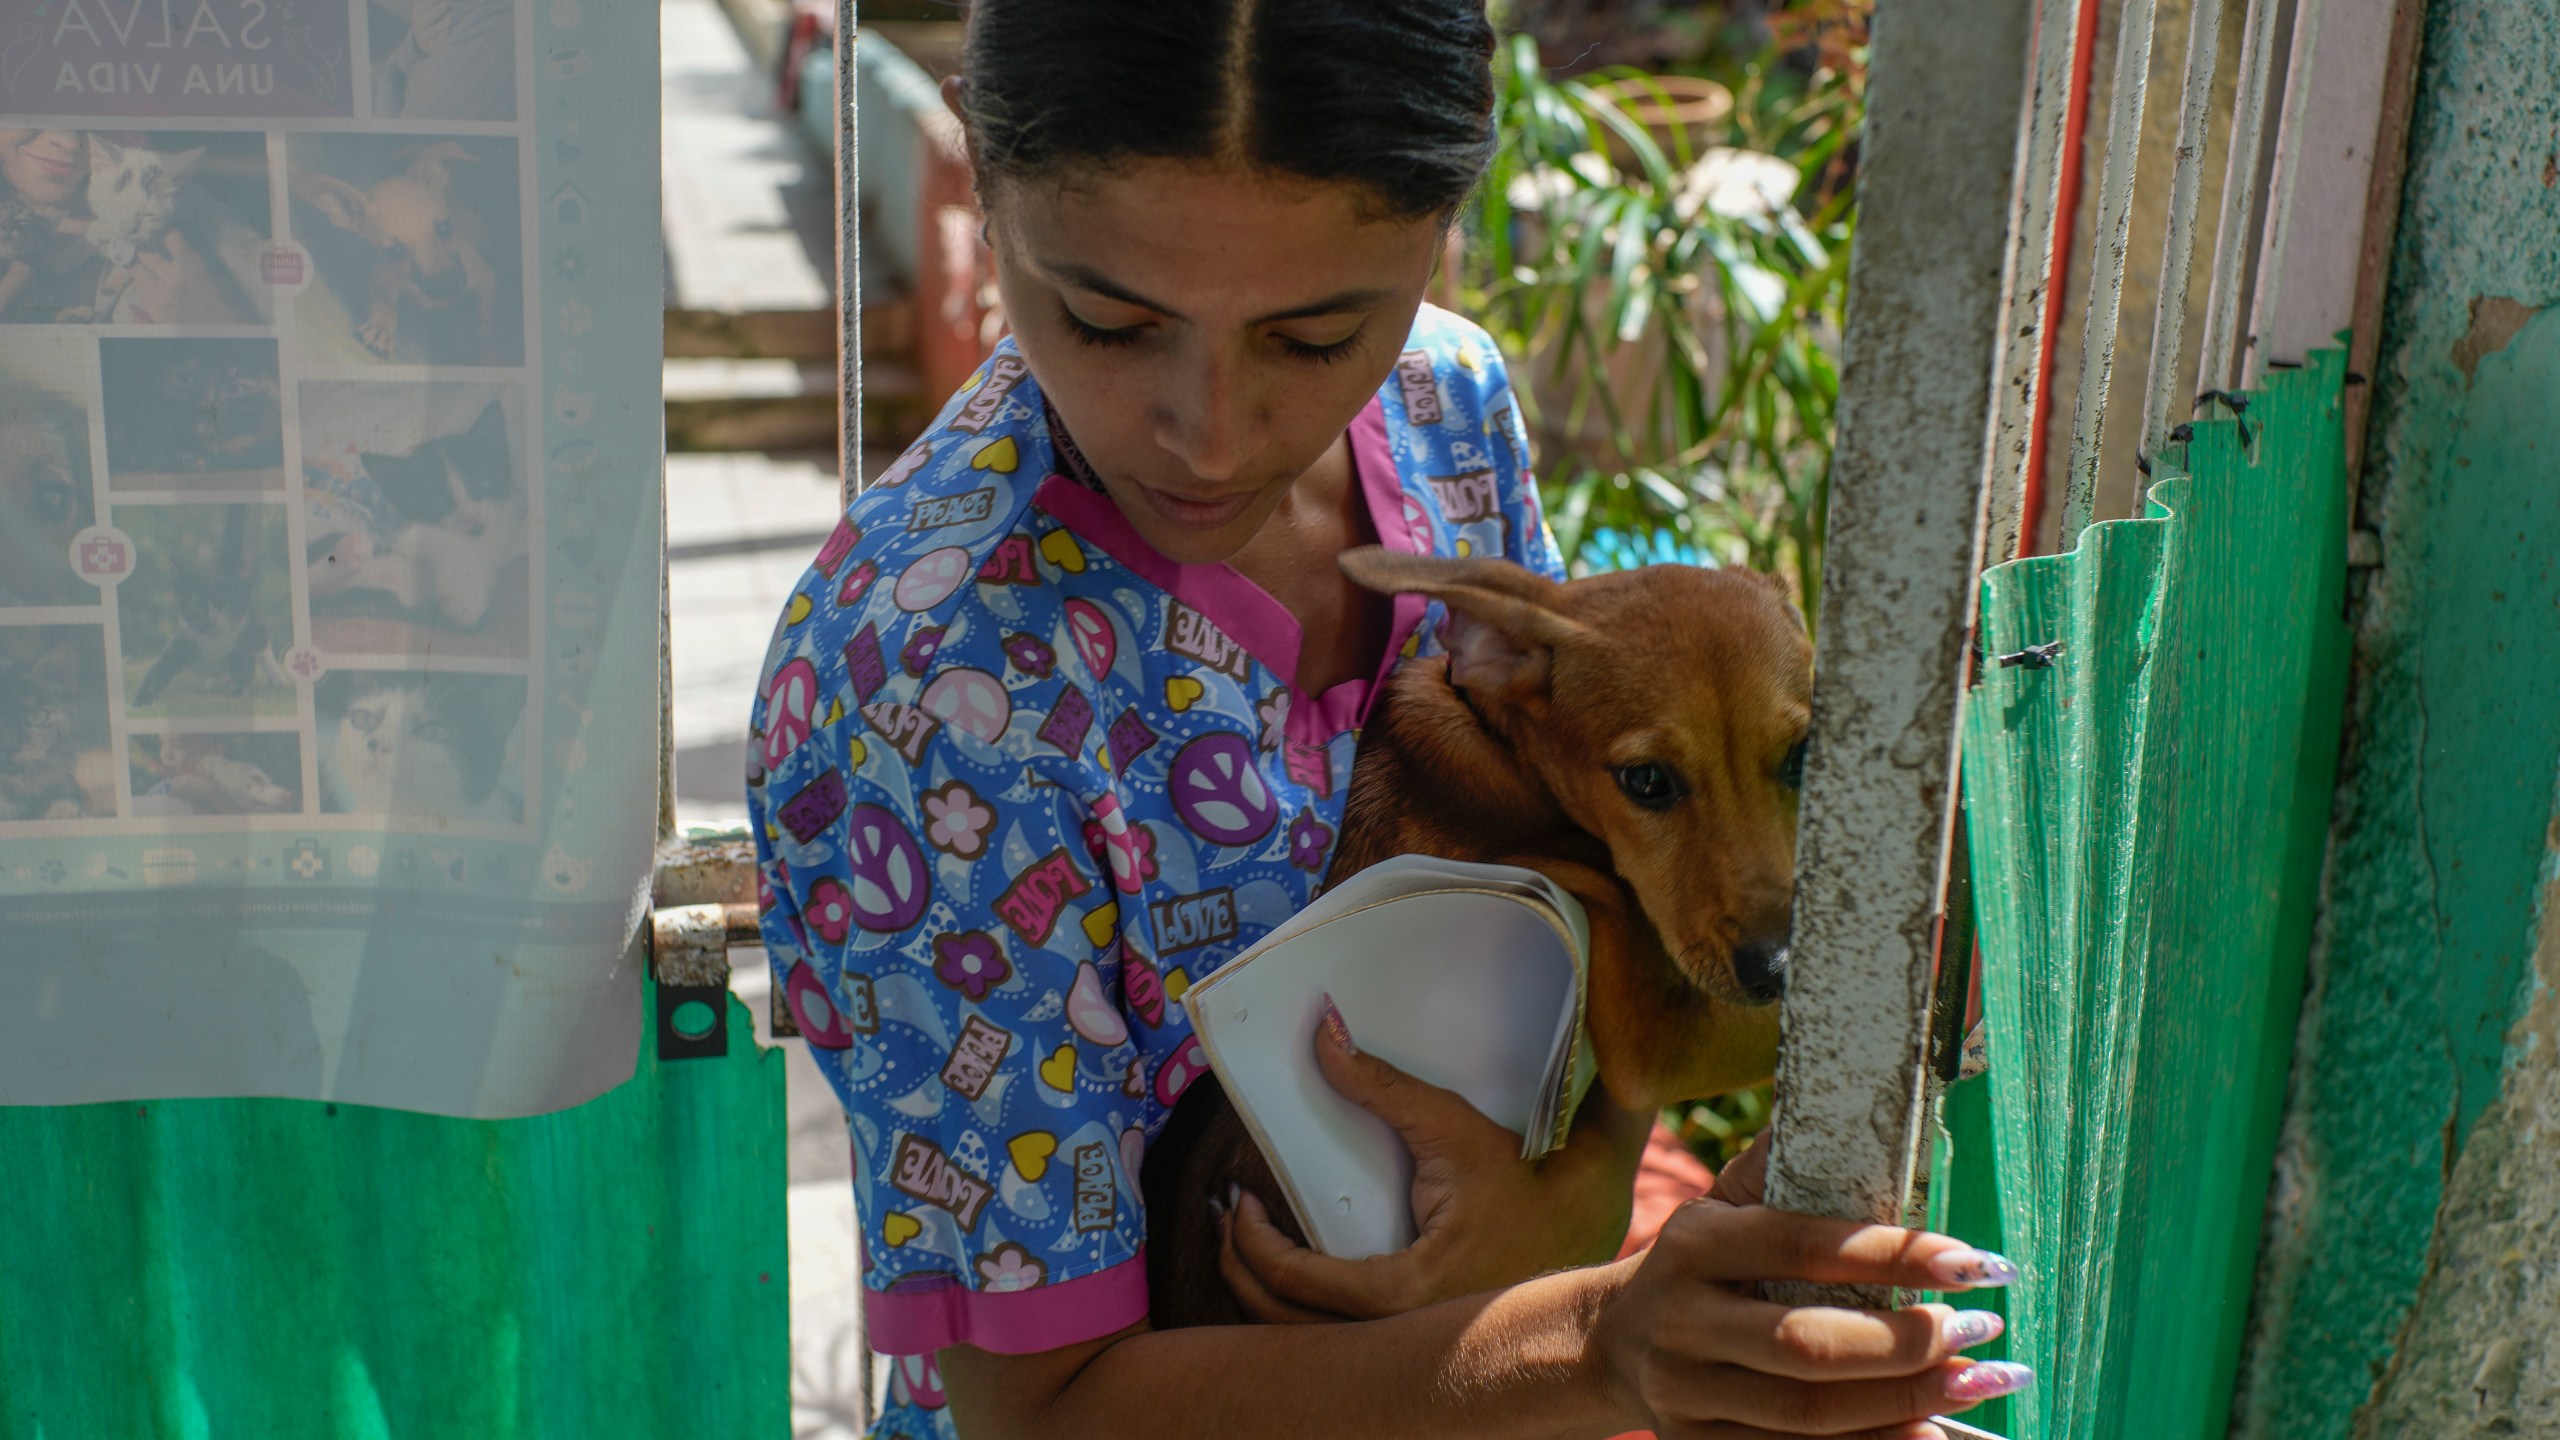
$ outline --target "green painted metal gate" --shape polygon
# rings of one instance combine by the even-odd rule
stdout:
[[[578,1440],[582,1437],[781,1437],[789,1432],[789,1383],[782,1054],[758,1051],[744,1006],[731,999],[725,1057],[670,1063],[645,1046],[633,1079],[581,1107],[531,1119],[481,1122],[295,1100],[202,1100],[0,1111],[0,1440],[437,1440]]]
[[[2127,1436],[2195,1440],[2223,1433],[2241,1341],[2300,994],[2335,769],[2346,639],[2341,613],[2346,539],[2340,352],[2272,375],[2242,414],[2195,424],[2183,469],[2169,452],[2149,518],[2091,526],[2072,553],[2003,565],[1984,575],[1981,676],[1965,711],[1965,780],[1992,1052],[1986,1137],[1979,1107],[1960,1107],[1953,1185],[1978,1226],[1981,1195],[1996,1190],[2000,1239],[2028,1277],[2008,1295],[2010,1354],[2035,1366],[2043,1384],[2009,1403],[2012,1440]]]

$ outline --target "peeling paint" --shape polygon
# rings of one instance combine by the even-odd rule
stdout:
[[[2252,1346],[2231,1430],[2241,1440],[2336,1440],[2364,1436],[2560,1433],[2559,1369],[2552,1326],[2518,1327],[2516,1305],[2560,1308],[2560,1075],[2553,1075],[2550,938],[2534,958],[2535,916],[2560,730],[2560,368],[2560,191],[2544,184],[2544,153],[2560,120],[2560,71],[2549,63],[2560,0],[2440,0],[2430,6],[2359,512],[2379,530],[2387,566],[2362,573],[2349,716],[2320,918],[2256,1296]],[[2487,1346],[2522,1333],[2512,1400]]]
[[[2509,1040],[2510,1064],[2500,1096],[2483,1112],[2447,1186],[2442,1225],[2410,1323],[2375,1399],[2357,1418],[2357,1440],[2423,1435],[2459,1440],[2475,1437],[2560,1434],[2560,1329],[2547,1318],[2560,1313],[2560,902],[2560,878],[2545,885],[2532,1006]]]
[[[2483,296],[2471,301],[2471,325],[2467,332],[2451,349],[2451,358],[2467,381],[2476,379],[2477,365],[2482,357],[2503,350],[2538,310],[2505,296]]]

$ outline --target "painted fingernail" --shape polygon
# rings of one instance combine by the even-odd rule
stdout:
[[[1946,1344],[1951,1349],[1959,1350],[1985,1343],[2001,1334],[2005,1327],[2002,1317],[1993,1311],[1965,1310],[1953,1313],[1946,1320],[1943,1331]]]
[[[1998,1288],[2014,1283],[2019,1277],[2019,1270],[2011,1261],[1995,1253],[1973,1249],[1960,1249],[1941,1253],[1930,1262],[1930,1270],[1944,1284],[1967,1288]]]
[[[1346,1023],[1331,995],[1326,993],[1321,996],[1323,1005],[1320,1027],[1326,1038],[1346,1054],[1355,1054],[1359,1052]]]
[[[2031,1388],[2035,1382],[2034,1371],[2025,1365],[2004,1361],[1989,1361],[1969,1365],[1945,1382],[1944,1393],[1951,1399],[1969,1401],[1984,1400],[2015,1393]]]

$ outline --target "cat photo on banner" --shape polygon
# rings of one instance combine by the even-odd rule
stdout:
[[[109,483],[111,491],[232,491],[282,489],[286,479],[277,343],[269,339],[103,338],[99,346]]]
[[[271,233],[266,136],[257,133],[0,129],[0,322],[20,324],[258,325],[274,319],[273,289],[263,277],[261,261]]]
[[[524,819],[523,744],[520,723],[529,687],[521,676],[429,671],[332,670],[315,686],[323,812],[383,816],[399,828],[510,827]]]
[[[132,539],[134,571],[119,588],[117,626],[127,715],[151,718],[297,718],[297,692],[279,657],[293,644],[287,517],[281,504],[119,505],[113,523]]]
[[[379,383],[323,381],[303,383],[300,397],[305,551],[313,643],[329,656],[433,654],[521,659],[528,654],[531,630],[530,573],[535,523],[522,464],[520,387],[458,382]]]

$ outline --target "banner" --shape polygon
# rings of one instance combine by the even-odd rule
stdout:
[[[579,1103],[631,1074],[641,1015],[632,947],[656,817],[661,286],[655,8],[563,0],[21,0],[0,23],[0,1103],[53,1105],[174,1096],[298,1096],[490,1118]]]

